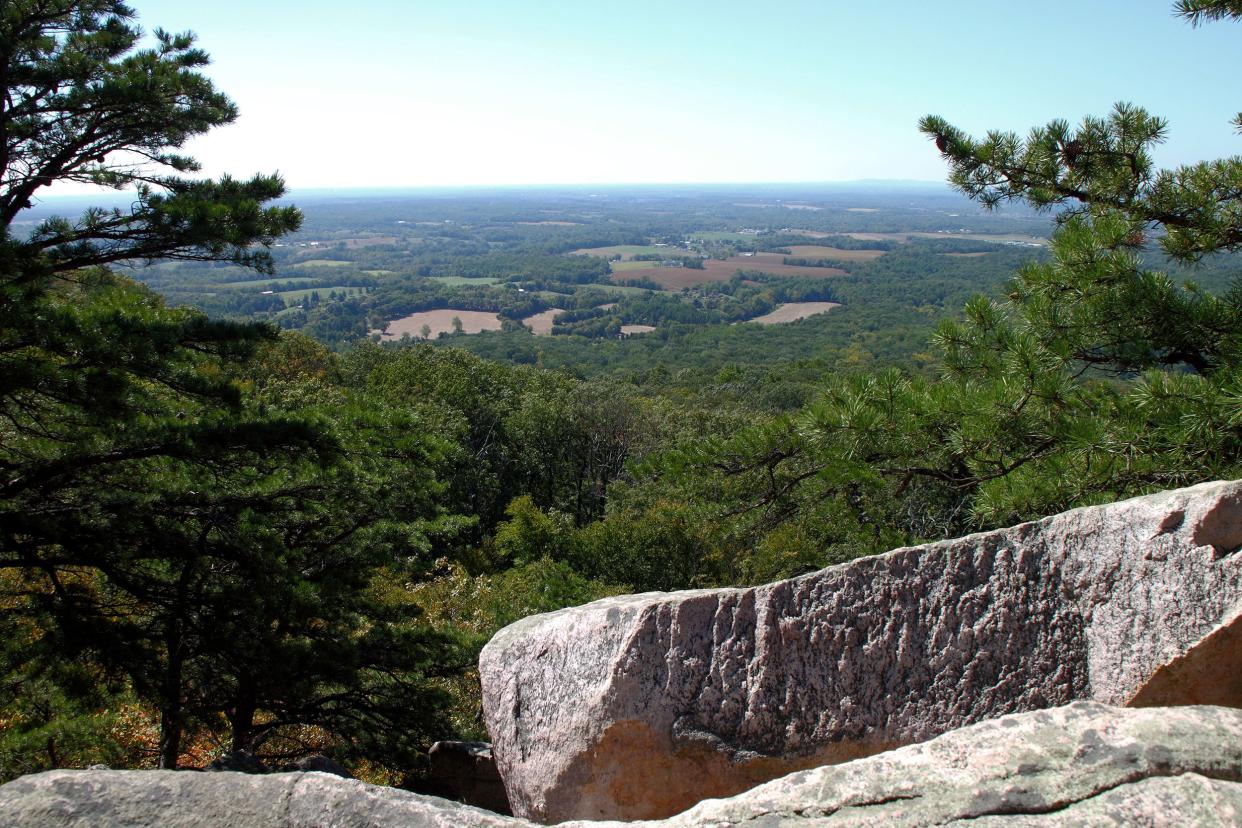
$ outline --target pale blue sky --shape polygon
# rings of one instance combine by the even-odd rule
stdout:
[[[145,28],[193,29],[215,61],[209,72],[242,109],[238,123],[196,141],[191,148],[212,174],[281,170],[292,187],[675,182],[827,181],[872,178],[938,180],[944,165],[915,128],[919,116],[934,112],[975,133],[994,127],[1023,131],[1050,118],[1103,114],[1116,100],[1131,100],[1171,120],[1170,140],[1157,157],[1167,165],[1242,152],[1228,121],[1242,106],[1242,24],[1218,23],[1195,29],[1173,17],[1169,0],[1047,0],[1040,2],[892,0],[888,2],[636,0],[459,0],[452,2],[369,0],[214,0],[131,0]]]

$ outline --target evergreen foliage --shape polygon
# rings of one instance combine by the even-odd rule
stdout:
[[[212,181],[183,177],[199,167],[176,150],[195,135],[235,119],[237,109],[198,71],[208,60],[190,36],[155,32],[156,47],[138,51],[132,9],[111,0],[14,0],[0,12],[0,73],[4,78],[0,204],[0,574],[5,612],[1,625],[12,644],[2,663],[11,726],[0,740],[0,757],[38,740],[46,763],[57,764],[100,729],[93,707],[107,687],[159,710],[158,762],[176,768],[188,733],[227,720],[233,747],[288,749],[289,735],[312,727],[344,757],[361,751],[399,766],[426,743],[441,706],[424,680],[462,667],[457,640],[415,626],[368,596],[381,568],[415,580],[431,566],[425,534],[437,521],[440,486],[429,472],[443,449],[409,416],[315,387],[314,370],[327,356],[288,342],[277,360],[274,328],[210,320],[197,311],[167,309],[157,297],[103,268],[107,263],[175,259],[218,261],[269,271],[268,244],[301,223],[296,208],[264,206],[284,192],[278,176]],[[137,190],[132,207],[45,221],[26,237],[15,233],[13,221],[43,187],[68,180]],[[21,706],[28,687],[48,688],[48,705],[37,710]],[[5,775],[38,767],[6,760]]]
[[[1050,258],[1023,266],[1008,286],[1003,302],[979,296],[967,303],[963,320],[943,322],[936,336],[943,369],[935,381],[898,370],[830,380],[820,398],[797,413],[732,436],[682,447],[651,468],[657,487],[676,484],[694,498],[714,489],[726,494],[717,515],[723,529],[761,544],[778,527],[791,527],[802,536],[834,526],[837,539],[824,538],[828,560],[840,550],[879,551],[898,542],[926,539],[1028,519],[1076,506],[1242,473],[1242,289],[1216,294],[1149,268],[1149,247],[1156,245],[1173,261],[1192,262],[1242,245],[1242,158],[1225,159],[1156,171],[1149,151],[1165,137],[1165,122],[1130,104],[1118,104],[1107,118],[1088,118],[1076,127],[1056,120],[1025,137],[999,131],[975,140],[940,117],[928,116],[920,124],[950,166],[950,182],[988,208],[1013,200],[1058,213]],[[1236,15],[1217,3],[1193,5],[1209,18]]]

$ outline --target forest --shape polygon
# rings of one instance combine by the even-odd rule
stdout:
[[[426,750],[440,738],[483,738],[475,657],[494,631],[524,616],[626,592],[761,583],[897,547],[1007,525],[1065,509],[1242,473],[1242,289],[1237,285],[1242,161],[1235,158],[1161,171],[1150,157],[1168,125],[1129,103],[1102,116],[975,138],[935,115],[917,125],[947,166],[950,189],[896,190],[809,185],[402,193],[292,198],[279,175],[204,180],[180,149],[191,138],[236,119],[236,107],[201,71],[207,58],[191,36],[161,32],[145,47],[131,9],[117,0],[13,0],[0,23],[5,89],[0,257],[0,781],[51,767],[201,767],[227,751],[248,750],[271,768],[322,751],[367,780],[425,790]],[[496,330],[384,338],[395,319],[430,310],[495,313]],[[36,195],[56,181],[110,186],[87,207]],[[837,305],[789,323],[753,322],[781,306],[812,302]],[[526,320],[555,309],[547,333]]]

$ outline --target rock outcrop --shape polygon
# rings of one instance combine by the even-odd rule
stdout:
[[[1067,707],[1009,716],[968,727],[924,743],[843,764],[795,773],[730,799],[708,801],[669,819],[650,823],[573,822],[562,828],[710,828],[798,826],[917,828],[921,826],[989,826],[1158,825],[1237,826],[1242,819],[1242,711],[1217,707],[1118,709],[1082,701]],[[531,828],[532,824],[439,799],[316,773],[292,773],[258,776],[235,773],[208,774],[160,771],[51,771],[0,785],[0,809],[6,828],[133,828],[148,826],[188,828]]]
[[[796,770],[873,754],[1005,714],[1089,699],[1114,705],[1242,704],[1242,652],[1238,651],[1242,558],[1242,483],[1213,483],[1103,506],[1080,509],[1013,528],[890,552],[762,587],[628,596],[525,619],[497,633],[480,659],[486,720],[514,813],[538,820],[656,818],[681,811],[704,798],[728,796]]]
[[[182,771],[51,771],[21,778],[0,787],[0,823],[7,828],[241,828],[487,828],[511,828],[525,823],[443,799],[382,787],[319,772],[299,772],[258,775],[235,772],[201,773]]]

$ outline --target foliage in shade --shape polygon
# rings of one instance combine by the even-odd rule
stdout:
[[[397,765],[428,744],[442,705],[427,680],[462,668],[457,639],[395,616],[370,597],[371,581],[383,567],[415,580],[429,567],[427,532],[438,524],[442,488],[431,471],[444,449],[411,415],[323,391],[320,351],[281,341],[272,327],[216,321],[188,309],[167,309],[156,296],[103,268],[113,262],[194,258],[271,269],[265,247],[302,221],[296,208],[264,206],[284,193],[278,176],[213,181],[186,177],[198,164],[177,151],[189,138],[235,119],[235,106],[198,71],[208,60],[191,35],[156,32],[156,47],[140,51],[131,8],[110,0],[14,0],[0,13],[0,73],[6,81],[0,139],[0,569],[3,579],[6,709],[14,713],[0,752],[43,740],[43,761],[55,764],[81,748],[80,733],[100,734],[95,705],[131,697],[160,711],[159,763],[175,768],[189,733],[225,729],[234,747],[292,750],[293,733],[326,733],[344,757],[360,751]],[[12,222],[42,187],[67,180],[137,190],[129,209],[89,210],[77,220],[52,219],[19,237]],[[22,688],[49,687],[45,708],[21,710]],[[6,774],[32,768],[5,763]]]

